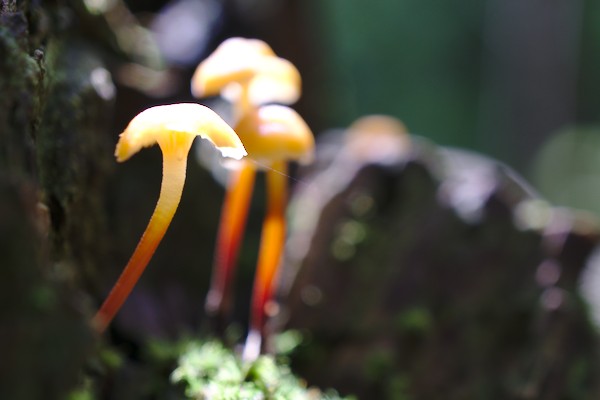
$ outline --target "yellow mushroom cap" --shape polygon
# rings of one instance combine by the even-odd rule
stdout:
[[[267,163],[275,161],[297,161],[301,163],[307,163],[312,161],[314,156],[314,138],[310,129],[298,113],[288,107],[279,105],[267,105],[250,111],[240,119],[236,127],[236,131],[244,144],[250,158]]]
[[[411,147],[411,142],[405,125],[399,120],[393,117],[384,115],[369,115],[358,119],[347,129],[346,144],[346,149],[351,153],[354,158],[369,162],[380,161],[394,160],[408,152]]]
[[[301,77],[295,66],[287,60],[277,57],[269,46],[264,42],[257,39],[231,38],[225,41],[207,58],[198,66],[192,78],[191,88],[193,96],[200,97],[222,94],[230,101],[236,100],[239,95],[241,84],[248,85],[249,97],[252,104],[258,105],[270,102],[276,102],[290,104],[297,101],[301,93]]]
[[[272,102],[283,104],[293,104],[298,100],[301,94],[301,77],[299,72],[295,66],[289,61],[282,58],[266,58],[261,67],[261,73],[255,75],[250,81],[248,90],[250,102],[255,105],[260,105]]]
[[[116,147],[115,156],[119,162],[125,161],[142,148],[154,145],[162,137],[174,133],[183,133],[207,139],[221,152],[222,156],[237,159],[244,157],[247,153],[242,143],[234,130],[213,111],[209,108],[195,103],[179,103],[176,104],[157,106],[146,109],[134,117],[120,137]]]

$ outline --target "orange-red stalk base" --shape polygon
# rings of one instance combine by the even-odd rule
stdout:
[[[100,333],[104,332],[133,289],[167,230],[178,206],[183,189],[186,174],[187,152],[166,152],[163,148],[163,177],[159,199],[151,219],[134,252],[118,280],[92,321],[92,326]]]
[[[233,173],[232,179],[228,188],[222,210],[217,242],[211,285],[206,302],[206,310],[208,314],[213,315],[222,320],[226,319],[231,312],[232,300],[232,290],[235,268],[246,222],[257,169],[250,163],[242,160],[242,167]]]
[[[251,311],[250,331],[258,332],[264,337],[266,317],[265,307],[273,296],[275,279],[280,264],[284,246],[286,232],[285,215],[285,209],[287,201],[287,167],[284,161],[272,163],[272,169],[267,171],[266,177],[267,189],[267,210],[263,225],[256,275],[254,284]]]

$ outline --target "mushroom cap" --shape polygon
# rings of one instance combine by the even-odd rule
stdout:
[[[347,132],[345,149],[351,154],[353,158],[367,162],[384,162],[395,160],[410,151],[411,147],[410,137],[403,122],[393,117],[384,115],[369,115],[360,118],[350,125]]]
[[[240,119],[236,127],[236,131],[244,144],[250,158],[260,162],[270,163],[276,161],[297,161],[304,164],[312,161],[314,157],[314,138],[310,129],[297,112],[288,107],[279,105],[266,105],[250,111]]]
[[[252,79],[248,89],[250,102],[255,105],[261,105],[273,102],[283,104],[292,104],[298,101],[301,95],[301,89],[302,83],[301,76],[297,68],[289,61],[285,59],[276,57],[268,60],[263,64],[263,70]]]
[[[194,96],[201,97],[221,94],[232,102],[237,99],[241,90],[241,85],[247,85],[250,100],[255,106],[271,102],[290,104],[298,100],[301,93],[301,77],[296,67],[289,61],[276,56],[271,48],[264,42],[258,39],[230,38],[221,43],[211,55],[199,64],[192,78],[191,89]]]
[[[241,141],[232,128],[208,107],[194,103],[180,103],[176,104],[156,106],[146,109],[133,118],[127,127],[121,134],[115,150],[115,156],[119,162],[125,161],[142,148],[154,145],[161,138],[173,133],[182,133],[201,137],[208,140],[221,152],[222,156],[237,159],[244,157],[247,153]]]

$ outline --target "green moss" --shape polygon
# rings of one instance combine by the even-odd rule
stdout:
[[[433,317],[428,309],[421,307],[415,307],[399,314],[394,319],[394,328],[400,333],[412,333],[421,335],[431,331],[433,327]]]
[[[238,356],[216,341],[210,341],[204,343],[192,342],[179,359],[178,365],[171,375],[172,382],[183,385],[187,398],[194,399],[228,400],[259,399],[285,400],[290,399],[313,399],[332,400],[341,399],[334,391],[322,393],[315,389],[308,389],[303,381],[294,376],[287,365],[270,356],[262,356],[250,363],[242,361]]]
[[[0,164],[5,172],[8,172],[16,176],[24,176],[32,173],[31,166],[33,155],[33,146],[32,141],[35,135],[35,130],[39,125],[41,109],[44,100],[42,91],[43,83],[43,59],[37,59],[29,53],[24,33],[18,34],[27,22],[16,19],[17,27],[0,25],[0,78],[0,94],[0,110],[5,111],[0,113],[0,136],[4,145],[0,149]]]
[[[94,400],[94,394],[93,394],[91,381],[88,378],[81,386],[81,387],[74,390],[67,396],[67,400]]]
[[[387,376],[393,369],[396,362],[394,356],[393,349],[389,348],[381,348],[377,349],[373,349],[367,356],[367,360],[365,364],[363,376],[369,381],[374,382],[379,382],[387,380]]]
[[[404,374],[399,374],[393,377],[388,380],[387,389],[387,394],[386,398],[392,400],[411,400],[413,397],[409,393],[410,383],[410,379],[408,375]]]

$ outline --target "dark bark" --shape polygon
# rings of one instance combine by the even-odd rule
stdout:
[[[103,67],[96,50],[83,41],[69,40],[67,30],[72,28],[72,10],[61,2],[42,5],[38,2],[3,2],[0,13],[0,132],[2,145],[0,151],[1,218],[0,225],[2,250],[0,257],[1,270],[2,316],[0,320],[0,342],[2,357],[0,376],[0,399],[63,398],[79,381],[81,372],[93,344],[91,331],[87,323],[92,306],[83,284],[100,258],[102,247],[95,235],[104,232],[104,207],[99,204],[110,155],[106,132],[112,105],[99,94],[91,79],[93,71]]]

